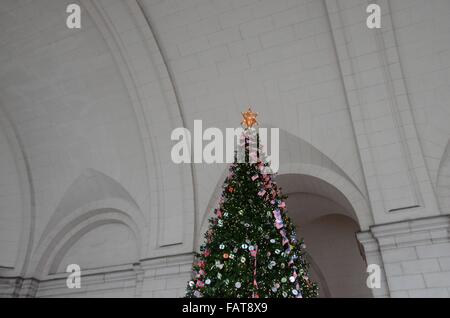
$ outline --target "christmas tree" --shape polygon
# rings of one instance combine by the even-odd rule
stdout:
[[[308,264],[305,257],[305,246],[302,240],[297,239],[295,228],[287,215],[285,199],[271,174],[266,173],[268,165],[260,146],[257,130],[253,127],[256,123],[256,114],[250,110],[244,114],[244,130],[234,164],[230,165],[229,174],[224,183],[219,205],[214,211],[214,216],[209,220],[210,226],[205,235],[205,240],[193,265],[193,278],[187,285],[186,297],[273,298],[289,298],[316,297],[318,293],[317,285],[308,278]],[[256,151],[251,151],[252,145]]]

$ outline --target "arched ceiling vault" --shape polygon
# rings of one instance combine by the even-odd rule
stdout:
[[[96,1],[82,1],[82,30],[71,30],[65,27],[67,1],[49,2],[44,6],[35,2],[15,2],[8,6],[2,6],[0,41],[2,45],[0,56],[0,105],[10,119],[10,123],[17,135],[19,151],[29,164],[22,169],[28,173],[27,187],[36,191],[36,215],[35,235],[31,234],[34,248],[68,187],[84,170],[92,168],[114,178],[128,191],[144,213],[149,226],[149,245],[145,255],[149,257],[192,250],[193,228],[181,225],[193,224],[195,199],[190,165],[175,166],[170,159],[170,133],[173,128],[184,126],[173,85],[168,85],[170,77],[163,58],[148,22],[137,1]],[[170,231],[174,225],[183,230]]]

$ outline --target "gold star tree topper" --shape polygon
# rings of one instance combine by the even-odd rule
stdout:
[[[256,118],[258,115],[258,113],[252,111],[251,108],[250,106],[246,112],[242,112],[242,115],[244,118],[241,123],[245,128],[252,128],[255,124],[258,125]]]

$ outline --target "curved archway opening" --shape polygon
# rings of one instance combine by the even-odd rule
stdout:
[[[320,297],[372,297],[371,291],[366,287],[366,264],[364,254],[356,237],[356,233],[360,231],[360,226],[353,207],[347,198],[334,186],[319,178],[301,174],[285,174],[277,177],[277,183],[283,188],[283,193],[289,196],[287,200],[289,215],[297,227],[299,236],[304,238],[309,256],[311,267],[311,276],[319,284],[320,292]]]
[[[100,220],[87,226],[67,241],[56,255],[50,267],[49,274],[65,273],[66,269],[69,264],[76,264],[85,270],[97,269],[126,264],[132,264],[139,261],[138,243],[133,230],[123,223],[116,220]]]

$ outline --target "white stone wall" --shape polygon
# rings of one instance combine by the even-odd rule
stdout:
[[[192,130],[194,119],[202,119],[205,127],[238,127],[241,110],[251,104],[260,114],[261,124],[277,127],[311,144],[324,154],[333,159],[361,191],[365,191],[349,114],[346,104],[326,9],[323,1],[266,0],[262,1],[183,1],[181,6],[177,1],[144,1],[142,3],[167,60],[168,68],[172,70],[175,83],[185,115],[186,126]],[[196,166],[198,212],[201,218],[214,194],[212,185],[221,181],[223,167],[211,166]]]
[[[107,270],[99,269],[82,272],[81,288],[77,289],[68,289],[66,285],[66,274],[56,275],[53,280],[40,283],[36,297],[150,297],[183,297],[185,294],[185,290],[190,277],[193,258],[192,254],[182,254],[174,257],[166,257],[149,260],[143,260],[138,263],[128,265],[116,266]]]
[[[450,244],[449,229],[450,221],[449,216],[406,221],[385,225],[374,226],[371,231],[378,243],[379,249],[384,266],[384,270],[387,280],[387,286],[391,297],[410,297],[414,298],[431,297],[449,297],[450,287],[450,275],[449,266]],[[368,246],[367,241],[362,240],[364,245]]]
[[[450,14],[450,3],[444,0],[432,1],[413,1],[401,0],[399,1],[390,1],[392,12],[393,24],[396,31],[397,42],[399,46],[400,60],[404,73],[407,91],[409,95],[414,114],[415,121],[431,178],[435,184],[438,177],[440,165],[449,140],[450,129],[448,123],[450,119],[449,106],[450,43],[447,41],[450,28],[449,18]]]
[[[379,0],[383,13],[381,30],[368,30],[365,26],[367,0],[82,0],[82,30],[69,30],[65,27],[66,5],[75,1],[41,0],[33,1],[2,1],[0,7],[0,295],[29,296],[181,296],[190,271],[191,254],[200,240],[209,208],[215,205],[225,165],[173,165],[170,160],[170,131],[183,125],[192,130],[194,119],[202,119],[205,127],[237,127],[241,111],[249,105],[259,112],[261,126],[282,128],[281,173],[312,176],[327,182],[348,199],[362,233],[357,236],[365,248],[367,262],[383,265],[383,288],[372,293],[380,297],[449,296],[448,217],[450,210],[450,105],[450,40],[450,2],[446,0]],[[65,289],[62,273],[66,264],[78,260],[89,273],[87,287],[78,293]],[[109,238],[118,229],[123,245]]]

